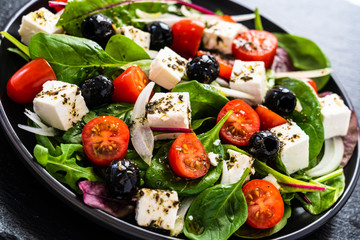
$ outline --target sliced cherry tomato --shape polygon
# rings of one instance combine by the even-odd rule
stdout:
[[[237,23],[236,22],[230,15],[222,15],[218,17],[221,19],[221,20],[233,23]]]
[[[282,219],[284,212],[284,204],[280,193],[278,189],[271,183],[264,180],[256,179],[247,183],[243,186],[242,190],[246,199],[247,204],[248,208],[248,216],[246,221],[248,225],[258,229],[265,229],[270,228],[274,226]]]
[[[315,91],[318,96],[317,87],[315,81],[311,80],[313,79],[307,78],[301,78],[301,80],[302,80],[309,84]]]
[[[194,133],[184,133],[179,135],[172,145],[169,152],[169,162],[172,169],[176,174],[182,177],[194,179],[204,176],[208,171],[210,166],[210,162],[205,150],[202,144],[199,140]]]
[[[142,71],[140,67],[133,65],[125,70],[124,72],[113,81],[114,87],[114,91],[112,99],[115,102],[124,102],[135,103],[138,97],[141,92],[149,82],[147,75]]]
[[[129,130],[126,124],[120,119],[116,117],[110,116],[101,116],[93,119],[87,123],[84,127],[82,131],[82,142],[84,147],[84,151],[87,156],[94,164],[102,166],[108,166],[113,160],[122,159],[125,157],[128,148],[129,136]]]
[[[64,9],[66,7],[61,5],[57,5],[55,6],[54,7],[55,11],[58,12]],[[61,2],[66,3],[69,1],[67,0],[56,0],[56,2]]]
[[[258,114],[260,119],[260,129],[263,130],[267,130],[274,127],[281,125],[287,122],[288,121],[276,113],[272,111],[266,107],[261,105],[258,105],[255,110]]]
[[[36,58],[25,65],[16,72],[10,79],[7,84],[7,95],[15,102],[23,104],[31,103],[37,94],[42,90],[42,86],[46,81],[53,80],[57,80],[56,76],[53,70],[49,64],[45,59],[41,58]]]
[[[245,61],[263,61],[266,68],[270,68],[275,56],[278,43],[276,36],[271,33],[266,31],[254,30],[250,30],[243,32],[238,35],[233,42],[232,48],[232,52],[236,59],[239,59]]]
[[[219,64],[219,77],[221,77],[227,80],[230,79],[232,73],[233,67],[231,64],[224,60],[219,57],[215,56],[214,56],[217,60]],[[197,51],[197,56],[203,55],[205,54],[209,54],[209,53],[199,50],[201,51]]]
[[[172,27],[173,36],[173,40],[171,48],[180,55],[186,58],[193,58],[195,55],[200,45],[204,29],[205,29],[205,25],[202,21],[190,19],[186,19],[176,22]]]
[[[242,100],[236,99],[227,103],[218,114],[217,121],[218,122],[225,116],[227,112],[231,110],[234,111],[227,120],[222,127],[220,131],[220,138],[225,142],[230,143],[234,145],[241,146],[247,144],[251,136],[260,129],[260,120],[258,115],[253,108]]]

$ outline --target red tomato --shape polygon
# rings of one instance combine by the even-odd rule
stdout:
[[[127,69],[119,76],[113,81],[114,87],[114,91],[112,99],[115,102],[124,102],[135,103],[138,97],[141,92],[149,82],[149,80],[145,73],[141,69],[139,66],[133,65]]]
[[[260,129],[263,130],[267,130],[274,127],[281,125],[287,122],[288,121],[276,113],[265,107],[261,105],[258,105],[255,110],[258,114],[260,119]]]
[[[58,12],[65,8],[65,6],[59,5],[58,6],[54,6],[55,11]],[[62,2],[66,3],[69,1],[67,0],[56,0],[56,2]]]
[[[129,136],[129,130],[126,124],[120,119],[116,117],[110,116],[101,116],[93,119],[87,123],[84,127],[82,131],[82,142],[84,147],[84,151],[87,156],[94,164],[102,166],[108,166],[113,160],[122,159],[125,157],[128,148]]]
[[[173,37],[173,41],[171,46],[171,50],[172,49],[180,55],[186,58],[190,58],[194,57],[200,45],[205,25],[202,21],[190,19],[185,19],[177,22],[172,26]]]
[[[237,23],[236,22],[230,15],[220,15],[219,17],[221,20],[233,23]]]
[[[246,221],[249,226],[259,229],[265,229],[270,228],[274,226],[282,219],[284,212],[284,204],[280,193],[278,189],[271,183],[264,180],[256,179],[247,183],[243,186],[242,190],[246,199],[248,208],[248,216]]]
[[[232,52],[236,59],[239,59],[245,61],[263,61],[266,68],[270,68],[275,56],[278,43],[276,36],[271,33],[265,31],[255,30],[250,30],[241,33],[237,36],[233,42],[232,48]]]
[[[219,64],[219,77],[221,77],[227,80],[230,79],[233,67],[233,66],[224,60],[219,57],[217,57],[215,56]],[[203,55],[206,54],[210,54],[205,52],[200,50],[201,51],[197,51],[197,56]]]
[[[247,144],[251,136],[260,129],[260,120],[258,115],[253,108],[242,100],[236,99],[227,103],[218,114],[217,121],[218,122],[225,116],[227,112],[231,110],[234,111],[227,120],[222,127],[220,131],[220,138],[225,142],[230,143],[234,145],[241,146]]]
[[[41,58],[36,58],[25,65],[16,72],[10,79],[7,84],[7,95],[15,102],[23,104],[31,103],[37,94],[42,90],[42,86],[46,81],[51,80],[57,80],[56,76],[53,70],[49,64],[45,59]]]
[[[204,176],[208,171],[210,166],[210,162],[205,150],[202,144],[199,140],[194,133],[184,133],[179,135],[172,145],[169,152],[169,162],[172,169],[176,174],[182,177],[195,179]]]
[[[316,83],[311,79],[309,78],[301,78],[301,80],[302,80],[309,84],[315,91],[317,95],[318,95]]]

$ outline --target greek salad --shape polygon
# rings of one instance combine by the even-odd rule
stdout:
[[[83,197],[84,204],[100,209],[118,218],[132,218],[139,226],[173,236],[194,239],[260,238],[270,236],[285,228],[294,202],[300,203],[310,214],[320,214],[330,208],[340,198],[345,186],[343,170],[357,143],[358,131],[354,113],[336,93],[321,92],[330,77],[331,67],[327,58],[315,43],[308,39],[285,33],[272,33],[263,28],[259,13],[230,16],[219,11],[215,13],[188,1],[174,0],[157,1],[153,0],[58,0],[49,2],[49,8],[42,8],[24,15],[19,29],[20,41],[6,32],[0,33],[18,48],[9,49],[21,56],[28,62],[11,77],[7,84],[7,96],[17,103],[24,104],[29,125],[18,125],[22,129],[34,133],[37,143],[33,151],[34,159],[62,184]],[[249,29],[243,21],[254,21],[255,29]]]

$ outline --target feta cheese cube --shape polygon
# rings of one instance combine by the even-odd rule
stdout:
[[[255,170],[252,166],[253,162],[254,162],[254,158],[248,155],[229,149],[228,148],[228,152],[230,156],[230,160],[228,162],[227,160],[228,177],[228,181],[227,183],[231,184],[236,182],[239,181],[243,174],[246,169],[249,168],[251,169],[251,174],[255,174]],[[247,178],[248,179],[250,178],[250,174]],[[222,181],[224,180],[226,179],[222,179]]]
[[[205,49],[217,50],[225,54],[232,54],[232,43],[236,36],[240,33],[248,30],[244,25],[237,23],[232,23],[220,20],[211,20],[206,22],[206,26],[204,30],[202,41]]]
[[[80,120],[89,111],[81,94],[79,87],[75,85],[59,81],[48,81],[43,84],[43,90],[39,93],[37,95],[33,101],[34,106],[34,110],[44,122],[55,128],[65,131],[69,129]]]
[[[264,62],[260,61],[252,61],[246,62],[248,61],[235,60],[232,73],[229,82],[229,87],[232,89],[244,92],[251,95],[255,98],[249,102],[254,105],[261,104],[265,97],[266,93],[268,89],[266,77],[266,72]]]
[[[146,32],[132,26],[124,26],[122,27],[121,27],[116,30],[116,34],[120,34],[125,36],[129,38],[146,50],[149,50],[150,46],[150,33]]]
[[[21,37],[21,41],[27,45],[29,44],[31,37],[35,34],[39,32],[47,33],[49,34],[62,33],[63,31],[62,27],[57,27],[56,25],[60,17],[60,16],[54,14],[47,9],[43,7],[35,11],[30,13],[22,17],[22,22],[20,26],[19,33]]]
[[[180,82],[181,79],[184,75],[186,71],[186,64],[187,60],[179,55],[168,47],[164,47],[166,48],[160,50],[156,57],[152,62],[150,68],[149,78],[156,83],[161,86],[169,90],[175,87],[176,84]]]
[[[160,228],[170,230],[174,228],[178,209],[179,205],[178,195],[176,191],[164,190],[156,190],[144,188],[139,191],[139,195],[135,212],[135,218],[138,225],[142,226]]]
[[[344,103],[340,96],[334,93],[318,99],[321,105],[321,112],[323,120],[324,132],[325,140],[335,136],[343,136],[347,134],[348,129],[351,115],[351,111]]]
[[[291,174],[299,170],[307,167],[309,163],[309,137],[296,123],[292,122],[287,122],[287,123],[280,125],[269,130],[275,134],[278,138],[281,144],[280,153],[280,157],[289,174]]]
[[[190,102],[189,93],[185,92],[171,92],[169,93],[155,93],[151,100],[147,105],[147,118],[151,127],[158,128],[189,128],[190,126],[191,117]]]

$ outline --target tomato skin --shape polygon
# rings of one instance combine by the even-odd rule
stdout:
[[[58,12],[65,8],[65,6],[54,6],[55,11]],[[56,2],[63,2],[67,3],[69,1],[67,0],[56,0]]]
[[[147,75],[143,72],[141,68],[135,65],[133,65],[127,69],[113,81],[114,87],[114,92],[112,98],[112,102],[122,102],[135,103],[137,99],[141,92],[149,82]]]
[[[123,159],[125,156],[128,148],[129,138],[129,130],[126,124],[120,119],[116,117],[110,116],[101,116],[93,119],[87,123],[84,127],[82,131],[82,141],[85,153],[92,163],[101,166],[107,166],[114,160]]]
[[[220,15],[219,18],[223,21],[234,23],[238,23],[229,15]]]
[[[256,30],[250,30],[243,32],[238,35],[233,42],[232,48],[232,52],[236,59],[239,59],[245,61],[263,61],[265,65],[265,68],[270,68],[273,62],[275,56],[278,43],[276,36],[271,33],[266,31]]]
[[[215,56],[215,57],[219,64],[219,77],[221,77],[227,80],[229,80],[231,76],[233,68],[233,66],[232,65],[228,63],[224,60],[220,58]],[[197,56],[203,55],[209,53],[199,50],[196,55]]]
[[[202,144],[199,140],[194,133],[184,133],[179,135],[172,145],[169,152],[169,162],[172,170],[178,175],[182,177],[194,179],[204,176],[208,171],[210,167],[210,162],[205,150]]]
[[[222,127],[220,131],[220,137],[222,141],[238,146],[242,146],[247,144],[251,136],[260,129],[260,120],[258,115],[253,108],[242,100],[236,99],[227,103],[218,114],[217,121],[218,122],[225,116],[227,112],[231,110],[234,111],[227,120]]]
[[[284,204],[280,193],[278,189],[271,183],[265,180],[256,179],[247,183],[243,186],[242,190],[246,199],[248,207],[248,216],[246,221],[248,225],[254,228],[261,229],[265,229],[270,228],[274,226],[282,219],[284,212]]]
[[[50,65],[45,59],[41,58],[36,58],[26,64],[17,71],[10,79],[7,84],[7,95],[15,102],[23,104],[31,103],[37,94],[42,90],[42,86],[46,81],[53,80],[57,80],[56,76],[53,70]]]
[[[195,56],[198,49],[200,45],[204,29],[205,29],[205,25],[202,21],[190,19],[184,19],[177,22],[172,26],[173,38],[173,42],[170,48],[180,55],[186,58],[192,58]]]
[[[255,110],[258,114],[260,119],[260,130],[267,130],[272,128],[283,124],[287,122],[288,121],[276,113],[272,111],[264,106],[260,105],[258,105]]]
[[[307,78],[301,78],[301,80],[305,81],[307,83],[313,88],[317,95],[318,95],[317,89],[317,85],[316,85],[315,81],[311,80],[313,79]]]

